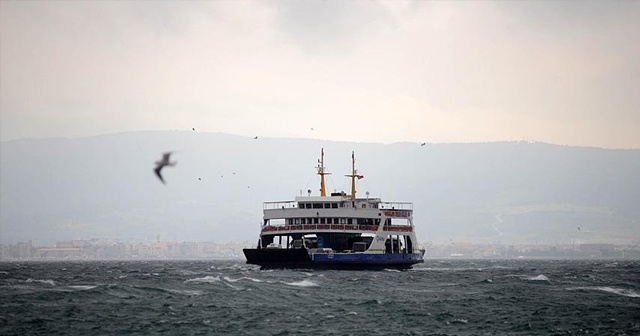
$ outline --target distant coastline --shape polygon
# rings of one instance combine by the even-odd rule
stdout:
[[[59,242],[52,246],[35,246],[31,241],[7,245],[0,245],[0,261],[30,261],[135,260],[245,260],[241,249],[252,245],[249,241],[241,242],[172,242],[160,241],[152,243],[128,243],[94,239]],[[420,245],[426,247],[425,259],[590,259],[640,259],[640,241],[629,245],[601,244],[545,245],[544,244],[530,245],[517,244],[513,245],[461,243],[449,244],[433,244],[428,242]]]

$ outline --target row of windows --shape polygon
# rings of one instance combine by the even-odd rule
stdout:
[[[293,218],[287,219],[287,224],[291,225],[294,224],[348,224],[371,225],[380,225],[380,219],[362,218],[322,218],[314,217],[312,218]]]
[[[327,208],[325,209],[332,208],[338,208],[338,203],[300,203],[298,208],[305,209],[318,209]],[[344,207],[344,203],[340,203],[340,207]]]
[[[323,208],[327,209],[332,208],[345,207],[345,203],[343,202],[338,203],[334,202],[332,203],[299,203],[299,208],[302,209],[321,209]],[[361,208],[367,208],[367,203],[363,203]],[[370,205],[370,207],[375,208],[377,208],[377,205]],[[352,207],[355,207],[355,203],[353,201],[352,203]]]

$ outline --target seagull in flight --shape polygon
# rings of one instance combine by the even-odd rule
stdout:
[[[256,136],[255,135],[254,140],[259,138],[257,137],[259,136]]]
[[[423,142],[422,144],[421,142],[421,146],[425,146],[427,144]]]
[[[155,162],[156,166],[154,170],[156,176],[160,179],[163,184],[165,184],[165,182],[161,174],[161,171],[163,167],[168,166],[175,166],[177,162],[170,162],[170,156],[173,152],[168,152],[164,153],[161,160]]]

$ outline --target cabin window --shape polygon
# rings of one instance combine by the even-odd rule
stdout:
[[[341,202],[340,205],[341,208],[344,207],[345,203],[344,205],[344,202]]]
[[[353,220],[350,218],[347,219],[347,224],[352,224]]]
[[[346,219],[344,218],[340,218],[340,221],[339,219],[340,224],[345,224],[346,223]]]
[[[306,209],[311,209],[311,207],[312,207],[310,203],[306,203],[305,206]]]
[[[362,206],[362,208],[366,208],[366,203],[363,203]]]
[[[327,209],[331,207],[331,204],[329,203],[324,203],[324,208],[328,208]]]
[[[313,219],[313,224],[318,224],[318,218],[317,217]]]
[[[326,221],[325,218],[320,218],[320,224],[325,224]]]
[[[331,203],[331,208],[338,208],[338,204],[336,203]]]

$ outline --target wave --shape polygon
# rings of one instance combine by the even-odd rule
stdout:
[[[89,290],[94,289],[98,287],[97,285],[71,285],[67,287],[72,289],[79,290]]]
[[[247,277],[242,277],[237,279],[233,279],[226,276],[223,279],[228,282],[237,282],[243,280],[247,280],[259,283],[264,282],[264,281],[259,279]]]
[[[618,288],[603,286],[598,286],[594,287],[579,287],[567,288],[567,290],[592,290],[601,291],[618,295],[634,298],[640,298],[640,293],[634,291],[629,289]]]
[[[540,274],[534,277],[528,277],[524,278],[525,280],[534,281],[539,281],[550,282],[550,279],[544,275],[542,274]]]
[[[465,267],[415,267],[408,270],[411,271],[428,271],[451,272],[464,272],[468,271],[479,272],[485,271],[493,268],[494,267],[487,268]]]
[[[55,282],[52,280],[48,280],[50,279],[42,280],[29,278],[24,282],[31,283],[40,283],[49,284],[47,285],[55,286]]]
[[[203,291],[195,290],[183,290],[171,289],[167,289],[167,291],[178,294],[182,295],[193,296],[197,296],[202,295],[205,293]]]
[[[301,281],[288,283],[287,282],[283,282],[284,284],[292,286],[303,287],[316,287],[320,285],[312,281],[306,279]]]
[[[357,304],[358,305],[379,305],[383,303],[379,300],[375,299],[371,299]]]
[[[261,266],[242,264],[237,263],[232,265],[226,266],[216,266],[214,265],[209,267],[209,269],[214,270],[222,271],[224,270],[245,271],[259,270]]]
[[[241,291],[246,289],[236,286],[235,286],[229,283],[225,283],[225,285],[235,290]]]
[[[468,320],[464,319],[454,319],[450,321],[445,322],[447,323],[445,324],[467,324],[468,322]]]
[[[215,283],[221,281],[220,277],[218,276],[212,277],[214,276],[205,276],[205,277],[189,279],[188,278],[185,282],[207,283]]]

